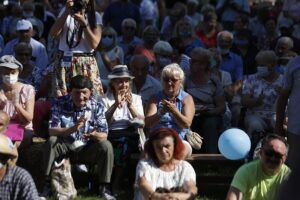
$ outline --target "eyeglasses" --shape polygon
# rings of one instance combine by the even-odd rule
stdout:
[[[164,82],[169,83],[171,81],[174,85],[177,81],[181,80],[179,79],[169,77],[165,77],[163,78]]]
[[[271,149],[264,149],[263,152],[264,152],[266,156],[272,158],[270,157],[275,157],[277,159],[281,159],[286,155],[282,155],[282,154]]]

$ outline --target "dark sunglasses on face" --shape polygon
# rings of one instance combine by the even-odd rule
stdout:
[[[272,158],[270,157],[275,157],[277,159],[281,159],[286,155],[282,155],[282,154],[271,149],[265,149],[263,150],[266,156]]]
[[[163,78],[164,82],[166,82],[167,83],[171,81],[172,83],[176,83],[176,82],[180,80],[178,79],[169,77],[165,77]]]

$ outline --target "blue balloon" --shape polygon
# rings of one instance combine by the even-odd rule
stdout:
[[[233,160],[237,160],[245,158],[248,154],[250,150],[251,146],[250,138],[249,137],[243,130],[235,128],[231,128],[223,132],[219,138],[218,143],[219,150],[222,154],[222,155],[228,159]]]

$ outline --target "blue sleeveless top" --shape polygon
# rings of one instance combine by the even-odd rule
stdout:
[[[183,140],[186,139],[186,135],[189,130],[189,128],[182,128],[178,125],[177,124],[172,114],[173,113],[168,112],[161,116],[160,121],[160,122],[151,128],[151,132],[159,128],[163,128],[161,127],[167,128],[171,128],[176,130],[179,134],[179,135]],[[176,98],[176,108],[181,112],[182,112],[183,106],[183,102],[184,98],[189,94],[187,93],[181,89],[179,92],[178,96]],[[161,112],[160,111],[163,107],[162,103],[160,102],[164,99],[167,99],[166,95],[162,92],[164,91],[161,91],[156,94],[155,94],[157,105],[157,112]]]

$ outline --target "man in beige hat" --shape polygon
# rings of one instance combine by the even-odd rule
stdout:
[[[2,134],[0,134],[0,195],[1,199],[19,200],[17,199],[28,200],[39,199],[36,187],[30,174],[25,170],[21,168],[16,166],[14,167],[10,165],[8,161],[17,157],[17,153],[14,148],[14,146],[12,142],[9,138]]]

